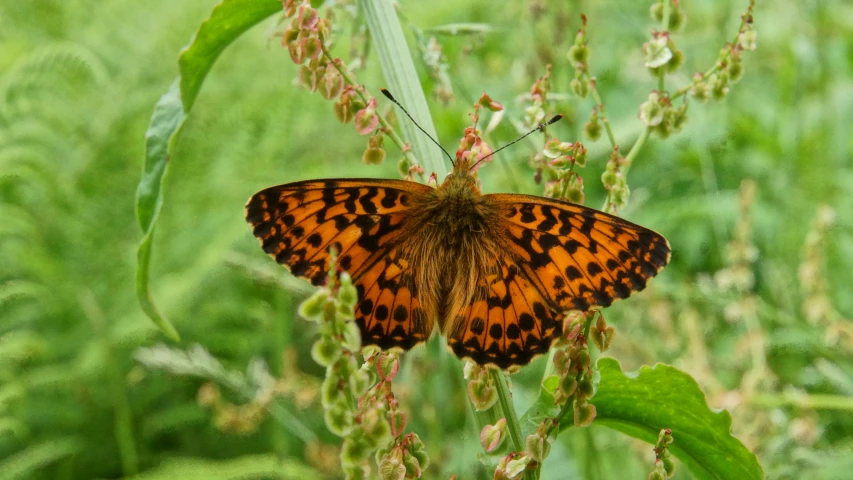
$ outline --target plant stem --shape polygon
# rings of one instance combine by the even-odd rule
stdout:
[[[587,74],[587,80],[591,86],[591,92],[594,99],[599,108],[600,117],[612,147],[618,147],[608,118],[606,114],[604,105],[596,86],[596,82]]]
[[[622,170],[623,175],[627,175],[628,170],[633,163],[633,161],[637,156],[642,148],[651,131],[651,127],[646,127],[641,133],[640,135],[625,158],[625,164]]]
[[[511,442],[512,442],[514,451],[519,452],[524,451],[524,445],[521,438],[521,430],[516,412],[513,406],[510,392],[504,374],[498,369],[490,367],[489,372],[496,389],[498,397],[498,403],[506,420]]]

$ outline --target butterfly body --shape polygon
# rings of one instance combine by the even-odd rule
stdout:
[[[355,312],[364,345],[408,349],[428,339],[436,324],[457,356],[504,368],[526,364],[536,355],[546,352],[562,331],[564,311],[604,307],[641,289],[669,261],[669,247],[665,239],[655,232],[607,214],[559,200],[512,194],[481,194],[468,162],[462,157],[438,189],[408,181],[359,179],[305,181],[273,187],[254,194],[246,206],[246,217],[265,250],[294,273],[318,285],[325,283],[330,246],[339,252],[339,266],[350,273],[360,296]]]
[[[406,249],[410,252],[413,262],[417,267],[413,268],[414,280],[428,315],[438,323],[439,331],[446,336],[460,310],[474,299],[488,293],[483,288],[484,280],[491,275],[496,275],[498,267],[494,261],[499,242],[500,208],[481,194],[475,179],[468,171],[465,162],[457,162],[457,166],[439,187],[415,196],[413,200],[413,207],[405,213],[405,223],[408,227],[405,238],[409,239]]]

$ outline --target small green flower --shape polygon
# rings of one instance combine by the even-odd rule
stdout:
[[[655,68],[663,66],[669,62],[673,55],[672,50],[669,48],[668,35],[657,35],[647,42],[643,44],[644,61],[644,65],[649,68]]]
[[[643,103],[640,107],[639,117],[642,123],[648,126],[655,126],[661,123],[663,120],[664,109],[660,102],[660,95],[656,92],[650,93],[647,101]]]

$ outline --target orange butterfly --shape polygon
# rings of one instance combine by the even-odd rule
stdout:
[[[528,363],[534,356],[547,352],[553,341],[561,335],[564,311],[604,307],[641,289],[669,262],[670,250],[667,240],[657,233],[604,212],[559,200],[520,194],[481,194],[471,170],[470,160],[458,158],[452,171],[437,189],[413,181],[373,179],[338,179],[302,181],[268,188],[253,195],[246,204],[246,218],[265,251],[296,275],[309,279],[314,286],[326,283],[330,247],[336,248],[340,268],[350,273],[359,295],[354,318],[361,331],[363,345],[407,350],[428,339],[436,323],[457,356],[504,369]]]

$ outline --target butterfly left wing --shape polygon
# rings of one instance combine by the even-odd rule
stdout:
[[[563,314],[553,306],[521,270],[511,252],[504,252],[495,258],[498,273],[480,280],[479,291],[484,293],[460,312],[450,325],[448,335],[448,345],[458,357],[471,359],[480,365],[491,364],[503,369],[528,364],[533,357],[547,352],[554,340],[561,335]]]
[[[387,250],[374,264],[354,278],[354,284],[358,293],[359,302],[355,308],[355,321],[362,333],[362,346],[375,345],[384,350],[397,347],[407,350],[428,339],[433,328],[434,322],[420,302],[414,277],[414,271],[417,266],[412,263],[411,258],[406,252],[405,243],[401,243]]]
[[[625,298],[637,291],[644,289],[650,279],[657,275],[670,259],[670,247],[665,238],[658,233],[615,216],[586,207],[558,200],[519,194],[491,194],[485,196],[499,207],[505,219],[506,240],[524,274],[555,309],[586,311],[593,307],[607,307],[616,299]]]
[[[430,191],[430,187],[418,183],[399,180],[356,179],[344,180],[332,179],[303,181],[267,188],[252,196],[246,206],[246,219],[265,251],[279,263],[289,268],[294,275],[309,279],[313,285],[322,285],[326,280],[330,247],[335,246],[338,252],[339,265],[355,278],[379,258],[387,247],[395,242],[404,217],[403,212],[408,208],[413,196]]]
[[[405,220],[405,212],[414,196],[432,191],[430,187],[418,183],[398,180],[355,179],[351,180],[313,180],[271,187],[252,196],[246,206],[246,218],[266,252],[296,275],[309,279],[316,286],[326,282],[330,247],[335,246],[338,252],[338,264],[351,275],[359,297],[355,310],[355,320],[361,331],[363,345],[376,345],[384,349],[398,347],[407,350],[429,338],[433,324],[417,298],[412,265],[399,238],[399,232]]]

